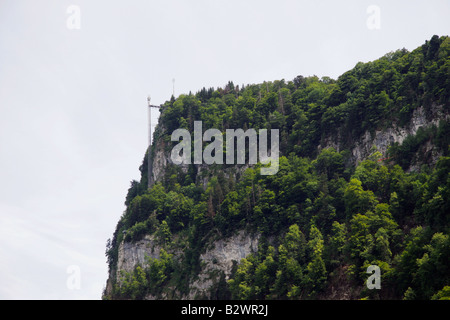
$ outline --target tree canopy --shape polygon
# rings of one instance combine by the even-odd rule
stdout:
[[[142,161],[140,181],[132,181],[125,200],[126,208],[107,247],[106,253],[110,270],[116,268],[119,244],[123,241],[137,241],[152,233],[166,250],[161,255],[161,260],[152,260],[116,282],[114,298],[142,298],[147,294],[156,294],[169,285],[182,292],[187,289],[187,281],[196,275],[201,267],[200,255],[206,243],[241,230],[262,235],[258,252],[237,261],[229,280],[223,280],[216,288],[220,295],[240,299],[307,299],[327,296],[335,282],[361,287],[367,277],[366,270],[369,265],[379,265],[382,276],[382,290],[360,290],[359,298],[434,299],[448,298],[450,279],[450,206],[450,169],[448,116],[433,126],[422,128],[399,144],[393,144],[386,156],[374,150],[373,156],[357,164],[350,163],[349,150],[362,134],[386,128],[394,123],[401,125],[409,123],[413,111],[422,106],[428,114],[438,105],[448,115],[450,103],[450,38],[434,36],[420,47],[410,52],[404,49],[391,52],[377,60],[358,64],[337,79],[299,76],[291,81],[280,80],[237,87],[231,80],[224,88],[204,88],[195,94],[183,94],[164,103],[154,139],[170,147],[170,133],[177,128],[193,129],[194,121],[202,120],[204,128],[216,128],[223,131],[231,128],[280,129],[280,151],[278,174],[263,176],[258,169],[261,163],[241,171],[230,165],[213,165],[201,170],[193,164],[183,171],[174,164],[167,164],[163,179],[147,189],[147,157]],[[338,135],[342,141],[340,152],[332,148],[319,148],[324,138]],[[183,249],[183,260],[175,262],[168,250],[176,246]],[[428,144],[438,161],[423,151]],[[411,170],[411,164],[423,164],[421,170]],[[390,161],[378,161],[385,157]]]

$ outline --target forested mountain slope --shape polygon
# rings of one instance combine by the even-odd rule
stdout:
[[[372,62],[360,63],[337,79],[299,76],[291,81],[280,80],[248,85],[236,85],[231,81],[223,88],[210,88],[172,98],[161,106],[161,114],[151,147],[153,184],[148,188],[148,153],[141,164],[141,181],[132,181],[125,200],[126,208],[106,249],[110,275],[104,293],[105,299],[167,299],[190,298],[223,299],[427,299],[449,297],[450,275],[450,158],[449,154],[450,132],[449,118],[450,96],[450,38],[434,36],[412,52],[403,49],[392,52]],[[175,165],[170,159],[170,151],[176,143],[171,141],[172,131],[181,128],[194,132],[194,121],[202,121],[204,129],[280,129],[280,155],[278,172],[273,175],[260,175],[260,165],[202,164]],[[379,266],[381,273],[381,289],[369,289],[365,284],[369,265]]]

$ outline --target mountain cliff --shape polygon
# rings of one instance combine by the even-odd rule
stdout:
[[[450,38],[434,36],[420,47],[410,52],[404,49],[391,52],[377,60],[358,64],[337,79],[299,76],[291,81],[282,80],[239,86],[230,81],[224,88],[204,88],[196,93],[172,98],[160,107],[161,115],[153,137],[153,144],[146,153],[140,169],[141,181],[132,181],[125,200],[126,208],[106,249],[110,275],[103,294],[104,299],[399,299],[428,299],[444,297],[450,282],[449,200],[450,196],[449,117],[450,95]],[[261,175],[262,163],[249,164],[251,144],[246,145],[246,162],[241,164],[174,163],[171,151],[178,142],[171,141],[171,134],[178,129],[194,132],[196,121],[202,121],[203,131],[214,128],[225,134],[227,129],[256,129],[259,138],[263,129],[279,131],[279,155],[276,174]],[[381,269],[381,289],[370,289],[366,284],[368,267],[372,265]],[[148,162],[150,154],[152,183],[148,184]],[[195,157],[196,137],[190,149]],[[201,151],[209,145],[204,142]]]

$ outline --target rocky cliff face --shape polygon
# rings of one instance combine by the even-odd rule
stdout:
[[[171,297],[161,297],[147,296],[146,299],[165,298],[190,299],[209,297],[212,288],[218,284],[221,279],[228,280],[231,274],[233,263],[239,263],[241,259],[247,257],[250,253],[258,251],[259,236],[241,231],[231,237],[210,242],[200,255],[201,270],[197,276],[189,281],[187,295],[180,294],[174,289]],[[420,127],[427,127],[438,124],[441,119],[449,120],[449,111],[443,106],[435,105],[429,108],[420,107],[413,112],[410,122],[402,127],[394,121],[391,126],[372,132],[366,132],[356,141],[352,141],[351,156],[351,161],[356,164],[369,157],[375,149],[385,155],[390,145],[395,142],[402,143],[408,135],[414,135]],[[147,235],[142,240],[134,242],[122,242],[119,247],[117,265],[114,275],[110,275],[110,279],[113,277],[120,281],[120,271],[132,272],[137,265],[145,266],[147,256],[158,259],[162,246],[158,244],[153,235]],[[152,171],[155,183],[163,179],[166,166],[171,165],[170,152],[162,138],[155,143],[152,163]],[[345,149],[345,142],[338,130],[337,135],[324,138],[318,149],[332,147],[338,151]],[[208,182],[208,171],[204,165],[196,165],[197,175],[205,189]],[[249,165],[245,165],[238,168],[232,168],[224,175],[240,175]],[[179,249],[168,250],[173,255],[175,260],[183,259],[183,252]],[[113,289],[109,279],[106,290],[107,295]],[[433,146],[425,146],[426,151],[433,153]],[[440,154],[433,154],[432,159],[437,160]],[[189,167],[185,166],[180,168],[186,173]]]
[[[228,281],[234,263],[239,263],[240,260],[257,251],[259,240],[259,236],[252,236],[241,230],[233,236],[210,243],[208,247],[200,256],[201,270],[197,277],[190,281],[188,290],[189,294],[185,295],[181,294],[174,289],[174,297],[157,297],[149,295],[145,298],[151,300],[161,298],[194,299],[201,297],[208,297],[213,286],[217,285],[221,277]],[[127,242],[122,242],[119,247],[119,252],[116,275],[116,279],[120,279],[122,272],[131,273],[137,265],[145,267],[147,263],[147,257],[158,259],[160,256],[160,252],[163,247],[158,243],[153,235],[147,235],[141,240],[133,243]],[[177,249],[168,250],[173,256],[175,261],[182,260],[183,252]],[[107,294],[112,288],[107,288]]]
[[[135,242],[122,242],[119,247],[119,254],[118,263],[117,278],[121,277],[120,276],[119,271],[132,272],[137,265],[146,265],[146,258],[149,257],[158,259],[160,254],[161,246],[157,244],[155,240],[153,235],[146,235],[142,240]]]
[[[385,155],[390,145],[397,142],[401,144],[407,136],[416,134],[419,128],[427,128],[433,125],[438,125],[440,120],[448,120],[450,115],[447,109],[441,105],[434,105],[426,109],[422,106],[414,110],[410,121],[407,125],[401,126],[396,121],[392,121],[392,125],[386,128],[377,130],[372,133],[367,131],[356,141],[355,141],[351,150],[351,160],[354,165],[366,159],[376,150]],[[339,152],[344,148],[344,143],[339,129],[337,136],[330,136],[323,139],[323,143],[319,146],[319,150],[325,148],[332,147]],[[436,153],[432,155],[433,164],[436,162],[440,155]],[[434,152],[429,145],[426,151]]]
[[[190,293],[187,299],[193,299],[197,296],[207,296],[211,287],[218,283],[222,273],[227,281],[231,275],[232,267],[234,262],[239,263],[240,260],[257,251],[259,240],[259,236],[252,236],[243,231],[240,231],[235,235],[226,239],[221,239],[213,243],[211,248],[209,248],[199,257],[203,266],[201,271],[197,278],[190,285]]]
[[[375,150],[380,152],[384,157],[390,145],[394,143],[402,143],[407,136],[416,134],[419,128],[427,128],[433,125],[438,125],[440,120],[450,120],[450,115],[449,110],[445,106],[433,104],[431,107],[426,108],[422,106],[413,111],[410,121],[405,125],[400,125],[397,120],[393,120],[391,125],[385,128],[379,129],[374,132],[367,131],[360,137],[356,141],[352,141],[351,155],[350,160],[352,164],[357,164],[370,156]],[[153,159],[152,169],[153,177],[155,182],[162,180],[164,175],[164,169],[167,165],[172,163],[170,156],[170,152],[165,148],[166,144],[162,141],[157,141]],[[346,148],[346,142],[342,135],[342,130],[338,130],[337,134],[323,138],[322,142],[318,147],[319,152],[322,149],[332,147],[338,152]],[[202,179],[201,183],[206,188],[208,177],[207,173],[208,169],[208,165],[194,165],[197,171],[197,175]],[[226,175],[240,176],[250,165],[246,164],[227,169],[224,173]],[[424,151],[432,153],[433,165],[442,154],[435,153],[431,145]],[[185,173],[188,171],[188,165],[180,165],[181,170]],[[206,171],[205,175],[200,174]],[[414,167],[409,169],[415,169]]]

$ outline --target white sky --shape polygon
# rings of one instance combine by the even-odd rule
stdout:
[[[0,0],[0,299],[100,299],[107,277],[105,242],[110,238],[123,211],[126,193],[131,179],[139,179],[139,168],[148,143],[146,96],[151,95],[153,104],[161,104],[172,95],[172,78],[176,79],[175,94],[196,92],[203,87],[224,86],[230,79],[237,85],[284,79],[289,81],[299,74],[337,77],[360,61],[366,62],[403,47],[412,50],[431,38],[433,34],[448,35],[450,30],[450,0],[412,1],[343,1],[179,0],[152,1],[144,0],[115,1],[109,0]],[[80,7],[80,29],[67,29],[67,9],[71,4]],[[380,8],[380,29],[370,30],[367,26],[369,4]],[[67,273],[69,266],[79,267],[80,286],[72,287],[66,283],[76,275]]]

